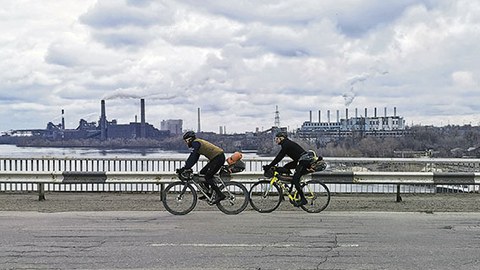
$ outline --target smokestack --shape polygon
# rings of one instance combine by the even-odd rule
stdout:
[[[327,120],[329,124],[330,122],[330,110],[327,110]]]
[[[345,117],[348,122],[349,115],[348,117],[348,108],[346,108],[346,117]]]
[[[65,130],[65,126],[64,113],[64,109],[61,110],[62,118],[62,129]]]
[[[385,107],[384,110],[384,116],[387,117],[387,107]]]
[[[223,134],[223,130],[222,126],[219,126],[219,134],[222,135]]]
[[[358,118],[358,108],[355,108],[355,118]]]
[[[197,108],[198,120],[198,127],[197,132],[201,132],[201,128],[200,119],[201,119],[200,114],[200,108]]]
[[[337,122],[336,120],[337,123],[340,122],[340,113],[338,109],[336,112],[337,118]]]
[[[106,113],[105,104],[105,100],[101,100],[101,114],[100,121],[101,139],[102,141],[106,140],[107,136],[107,128]]]
[[[367,108],[365,108],[365,118],[367,118]]]
[[[311,110],[309,111],[310,117],[310,123],[311,123],[313,119],[312,118],[312,111]]]
[[[321,123],[321,110],[319,110],[318,113],[318,122]]]
[[[142,138],[146,138],[146,129],[145,112],[145,101],[146,100],[142,99],[140,101],[141,117],[140,115],[141,120],[140,131],[140,137]]]
[[[398,116],[397,115],[396,111],[396,107],[394,107],[394,117]]]
[[[375,106],[374,111],[374,116],[376,119],[377,115],[377,109]]]

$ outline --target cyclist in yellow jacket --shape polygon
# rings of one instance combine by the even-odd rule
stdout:
[[[197,138],[195,132],[191,131],[187,131],[183,136],[183,139],[188,146],[192,151],[185,163],[184,167],[179,169],[180,173],[185,170],[190,169],[197,163],[201,155],[205,156],[209,161],[200,171],[199,173],[204,175],[207,184],[216,192],[215,200],[211,203],[216,204],[227,197],[221,192],[219,188],[216,184],[214,179],[214,175],[221,169],[225,162],[225,155],[223,149],[205,140]]]

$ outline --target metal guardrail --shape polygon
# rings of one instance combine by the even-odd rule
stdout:
[[[480,183],[480,173],[430,172],[322,172],[312,174],[312,178],[323,182],[336,184],[340,183],[345,184],[391,184],[396,185],[396,201],[398,202],[402,201],[400,185],[444,185],[448,188],[453,189],[463,185],[475,185],[478,193],[478,186]]]
[[[0,171],[0,183],[25,184],[29,184],[36,185],[39,196],[39,200],[45,200],[45,184],[151,184],[160,185],[162,190],[165,185],[178,180],[176,174],[172,172],[74,172],[70,171],[58,172],[4,172]],[[235,174],[234,179],[237,181],[246,183],[248,182],[252,183],[258,180],[262,173],[243,172]]]
[[[73,171],[55,172],[0,172],[0,183],[13,183],[32,184],[37,185],[37,189],[39,194],[39,200],[45,200],[45,191],[44,184],[106,184],[111,183],[115,184],[130,183],[153,184],[160,185],[162,191],[164,185],[178,180],[175,174],[171,172],[77,172]],[[400,185],[480,185],[480,173],[447,173],[425,172],[319,172],[307,176],[325,183],[358,184],[392,184],[397,185],[397,201],[401,201],[400,190]],[[242,172],[232,175],[232,179],[239,182],[246,183],[252,183],[263,177],[263,172]]]
[[[414,184],[430,185],[469,185],[480,184],[480,173],[459,173],[449,172],[445,173],[441,172],[321,172],[312,174],[312,178],[319,180],[325,183],[339,183],[362,184],[409,184],[416,185]]]

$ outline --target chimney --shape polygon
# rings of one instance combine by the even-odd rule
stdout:
[[[336,120],[337,123],[340,122],[340,113],[338,109],[336,112],[337,118],[337,122]]]
[[[64,113],[64,109],[61,110],[62,118],[62,129],[65,130],[65,126]]]
[[[374,111],[374,116],[376,119],[377,115],[377,109],[375,106]]]
[[[145,112],[145,101],[146,100],[142,99],[140,101],[141,117],[140,115],[141,120],[140,129],[140,137],[142,138],[146,138],[146,129]]]
[[[365,118],[367,118],[367,108],[365,108]]]
[[[105,100],[101,100],[101,110],[100,123],[101,139],[102,141],[106,140],[107,136],[107,128],[106,113],[105,104]]]
[[[387,107],[385,107],[384,110],[384,116],[387,117]]]
[[[310,123],[311,123],[313,119],[312,118],[312,112],[310,109],[309,113],[310,115],[309,119],[310,117]]]
[[[329,124],[330,122],[330,110],[327,110],[327,120]]]
[[[358,108],[355,108],[355,118],[358,118]]]
[[[318,122],[321,123],[321,110],[319,110],[318,113]]]
[[[396,107],[394,107],[394,117],[398,116],[397,115],[396,111]]]
[[[200,121],[201,117],[200,116],[200,108],[197,108],[198,120],[198,127],[197,132],[201,132],[201,128]]]
[[[346,114],[345,118],[348,122],[349,115],[348,114],[348,108],[346,108]]]

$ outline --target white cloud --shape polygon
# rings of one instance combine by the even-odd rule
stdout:
[[[466,0],[407,0],[403,1],[355,0],[318,1],[306,0],[256,1],[202,1],[202,6],[193,0],[171,1],[130,0],[74,1],[47,0],[39,2],[21,0],[4,3],[0,9],[0,120],[0,130],[42,127],[57,117],[61,108],[65,109],[70,125],[75,125],[81,117],[99,113],[100,98],[107,99],[108,116],[122,122],[130,122],[138,112],[138,98],[146,98],[148,118],[156,127],[164,119],[183,119],[187,128],[196,128],[196,108],[202,108],[202,125],[205,130],[218,131],[218,126],[225,126],[229,132],[251,131],[258,127],[267,129],[273,124],[275,105],[279,106],[281,123],[293,129],[309,118],[309,111],[321,110],[324,120],[329,109],[334,119],[337,109],[343,116],[347,105],[353,115],[356,107],[362,115],[365,107],[369,110],[397,107],[397,114],[404,116],[408,123],[445,124],[480,119],[480,107],[474,102],[479,99],[478,80],[480,74],[478,45],[480,41],[480,3]]]
[[[479,86],[474,77],[472,73],[467,71],[457,71],[452,74],[452,79],[455,87],[460,91],[463,89],[469,89],[474,88]]]

